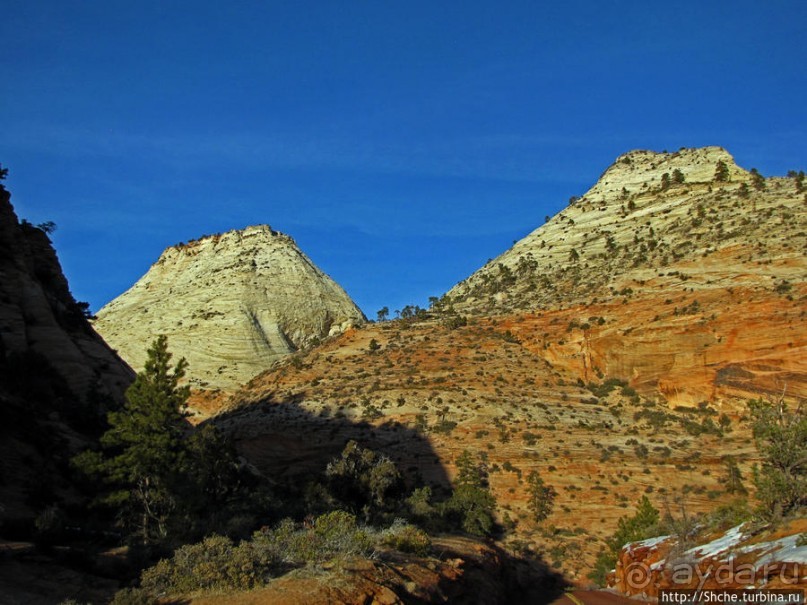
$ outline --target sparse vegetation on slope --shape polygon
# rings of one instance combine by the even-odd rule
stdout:
[[[743,422],[746,398],[779,391],[786,380],[792,400],[807,395],[799,358],[807,345],[803,330],[805,219],[792,179],[766,178],[761,190],[724,150],[709,148],[672,153],[631,152],[622,157],[585,196],[446,295],[432,301],[427,313],[411,305],[404,316],[355,331],[256,378],[233,401],[229,418],[221,420],[247,451],[260,451],[275,433],[314,419],[308,430],[326,443],[351,437],[385,453],[398,463],[406,480],[426,482],[411,498],[413,509],[432,512],[451,483],[441,470],[444,464],[452,475],[464,449],[484,463],[497,507],[493,517],[511,546],[549,553],[560,568],[576,577],[593,566],[598,542],[612,535],[630,504],[645,496],[658,507],[684,506],[689,520],[740,495],[757,457],[748,424]],[[555,494],[549,511],[533,504],[537,482],[529,477],[539,477]],[[408,440],[410,431],[429,442],[428,448]]]
[[[447,299],[460,312],[481,315],[502,314],[612,299],[670,285],[662,278],[681,265],[691,268],[699,289],[710,283],[741,284],[749,274],[759,274],[767,260],[787,259],[788,273],[793,268],[792,262],[804,255],[807,236],[801,197],[787,178],[765,178],[754,169],[748,172],[736,166],[730,155],[720,148],[704,148],[671,153],[631,152],[610,167],[595,186],[542,226],[448,292]],[[731,249],[731,261],[722,253]],[[630,292],[618,284],[629,284]]]
[[[253,535],[252,539],[238,544],[223,536],[211,536],[201,542],[180,547],[170,559],[165,559],[143,572],[141,582],[142,590],[153,597],[167,594],[177,595],[209,590],[241,590],[264,585],[273,578],[299,567],[318,564],[353,556],[365,556],[391,534],[403,531],[404,526],[396,525],[385,533],[359,526],[354,516],[342,511],[335,511],[319,516],[307,527],[286,519],[273,528],[260,530]]]

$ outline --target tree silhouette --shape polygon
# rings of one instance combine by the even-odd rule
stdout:
[[[143,544],[164,541],[168,534],[168,520],[177,508],[177,496],[174,486],[177,471],[184,465],[183,435],[186,427],[184,409],[190,387],[178,385],[184,376],[187,364],[183,357],[172,369],[170,363],[172,355],[168,350],[166,336],[159,336],[148,350],[144,368],[126,392],[126,400],[122,408],[107,415],[110,427],[101,438],[102,452],[87,451],[74,458],[75,465],[87,474],[97,476],[113,488],[103,501],[120,508]]]
[[[753,187],[757,190],[761,191],[766,189],[765,179],[759,172],[755,167],[750,170],[751,176],[751,180]]]
[[[6,179],[8,174],[8,169],[2,167],[2,164],[0,164],[0,192],[7,192],[6,188],[5,187],[2,182],[2,181]]]

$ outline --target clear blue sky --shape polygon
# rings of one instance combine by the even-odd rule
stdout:
[[[370,317],[384,304],[394,309],[441,294],[562,208],[570,196],[582,194],[618,155],[633,148],[666,149],[714,144],[726,147],[744,168],[757,167],[766,175],[807,168],[807,3],[803,0],[654,2],[592,1],[539,2],[349,1],[236,1],[0,0],[0,162],[11,171],[7,184],[19,215],[35,223],[52,220],[59,226],[53,238],[75,296],[96,309],[131,286],[168,245],[207,234],[264,222],[293,236],[308,255],[344,287]]]

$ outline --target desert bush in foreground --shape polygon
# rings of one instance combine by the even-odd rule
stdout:
[[[158,605],[158,601],[148,593],[143,590],[135,588],[126,588],[117,592],[109,605]]]
[[[389,529],[383,531],[380,536],[382,544],[399,551],[424,556],[428,555],[431,549],[431,539],[427,533],[416,526],[409,524],[402,520],[397,519]]]
[[[156,565],[144,571],[142,575],[142,587],[150,593],[157,595],[165,593],[187,593],[203,590],[235,588],[240,589],[249,588],[262,582],[264,569],[251,544],[246,542],[237,546],[228,538],[221,536],[211,536],[198,543],[184,546],[176,550],[171,559],[163,559]]]
[[[386,456],[364,447],[353,441],[349,441],[340,456],[332,460],[326,468],[327,489],[340,508],[344,508],[356,514],[361,514],[365,523],[377,522],[383,517],[383,513],[397,506],[397,497],[401,495],[403,490],[403,482],[400,472],[394,462]]]
[[[221,590],[243,590],[266,584],[270,580],[293,569],[352,556],[369,556],[377,544],[384,544],[402,551],[427,554],[431,542],[424,532],[412,526],[396,522],[389,529],[379,532],[358,525],[355,516],[343,511],[333,511],[318,517],[311,524],[301,525],[287,518],[273,528],[265,528],[255,533],[252,539],[237,544],[227,537],[214,535],[198,543],[184,546],[176,550],[170,559],[164,559],[141,574],[141,589],[128,589],[119,593],[122,603],[164,595],[172,595]]]

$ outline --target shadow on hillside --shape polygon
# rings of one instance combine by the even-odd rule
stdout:
[[[410,486],[422,483],[431,486],[436,494],[449,490],[450,482],[445,469],[426,436],[414,428],[395,421],[372,424],[367,421],[347,418],[361,408],[340,409],[335,406],[323,406],[323,411],[315,414],[303,407],[299,396],[278,402],[266,400],[220,414],[208,421],[229,435],[242,455],[259,470],[274,481],[292,485],[301,478],[322,473],[329,462],[341,453],[348,441],[354,440],[361,445],[388,456],[396,463]]]
[[[363,446],[390,457],[405,475],[409,488],[422,484],[430,485],[438,500],[450,492],[449,476],[427,437],[414,427],[379,418],[372,423],[366,420],[348,418],[345,414],[356,415],[361,408],[339,408],[323,406],[323,412],[313,413],[304,407],[300,396],[280,401],[264,400],[217,416],[209,420],[232,438],[240,454],[277,484],[284,485],[292,492],[302,493],[307,481],[323,472],[329,461],[338,456],[348,441],[354,440]],[[479,544],[484,543],[496,553],[494,557],[475,557],[449,548],[436,556],[443,558],[462,557],[462,579],[444,577],[440,581],[440,594],[449,595],[452,603],[520,603],[541,604],[550,603],[560,596],[568,584],[561,574],[553,571],[538,554],[515,555],[490,542],[476,538]]]
[[[439,584],[440,592],[450,603],[458,605],[475,605],[481,603],[516,605],[547,605],[559,599],[571,585],[561,574],[551,569],[541,556],[534,554],[528,557],[518,556],[508,552],[496,545],[489,545],[494,552],[498,566],[492,566],[490,560],[463,557],[462,573],[462,581],[458,582],[453,578],[443,577]],[[443,555],[449,557],[455,554],[449,550]]]

